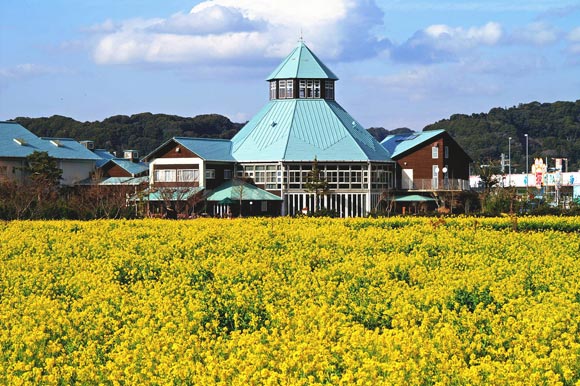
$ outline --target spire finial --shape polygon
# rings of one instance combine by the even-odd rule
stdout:
[[[298,41],[301,43],[304,43],[302,28],[300,30],[300,36]]]

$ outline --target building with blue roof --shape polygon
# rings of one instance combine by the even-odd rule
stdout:
[[[378,204],[386,191],[394,187],[395,163],[386,149],[335,100],[335,82],[339,79],[301,40],[295,48],[267,78],[270,101],[230,140],[183,138],[173,138],[144,158],[150,162],[150,187],[176,186],[190,183],[204,188],[209,196],[234,177],[241,180],[252,180],[257,187],[269,193],[259,197],[277,197],[281,199],[252,206],[257,214],[293,215],[306,211],[331,210],[343,217],[364,216]],[[326,181],[328,188],[321,195],[309,191],[315,161],[319,172],[317,178]]]
[[[470,189],[469,180],[469,164],[474,161],[453,138],[444,130],[433,130],[427,131],[387,136],[381,143],[397,163],[397,169],[396,178],[401,189],[408,192],[423,192],[435,195],[445,191],[464,191]]]
[[[95,168],[95,164],[100,158],[80,143],[70,138],[44,138],[38,137],[16,122],[0,122],[0,178],[5,178],[22,182],[26,177],[23,172],[27,157],[36,151],[46,153],[57,160],[58,167],[62,170],[61,185],[73,185],[88,178]]]
[[[395,164],[387,150],[335,100],[335,82],[339,79],[301,40],[296,47],[267,78],[270,100],[230,141],[189,138],[173,138],[144,158],[150,162],[150,186],[163,187],[191,183],[211,191],[233,177],[253,180],[256,186],[283,199],[279,214],[294,214],[323,208],[334,211],[343,217],[364,216],[380,201],[384,191],[393,188]],[[320,178],[328,182],[328,190],[319,198],[307,189],[313,166],[316,159]],[[268,213],[270,208],[262,206]]]
[[[238,164],[236,175],[253,179],[257,185],[283,199],[282,214],[292,215],[306,211],[315,211],[322,208],[333,211],[343,217],[364,216],[378,204],[385,191],[394,188],[394,172],[395,164],[387,150],[355,119],[335,100],[335,88],[338,78],[301,40],[296,47],[268,77],[269,91],[269,101],[232,139],[232,153]],[[307,189],[315,158],[320,177],[328,183],[328,191],[318,197]]]

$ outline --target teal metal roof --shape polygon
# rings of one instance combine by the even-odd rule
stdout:
[[[108,161],[114,163],[125,170],[133,176],[136,176],[148,172],[149,168],[149,164],[146,162],[134,162],[127,159],[121,158],[115,158]]]
[[[434,130],[430,131],[426,131],[415,133],[396,135],[389,135],[380,143],[391,155],[394,158],[430,140],[446,131],[444,130]]]
[[[400,196],[395,198],[394,201],[399,202],[420,202],[437,201],[433,198],[419,195],[407,195],[405,196]]]
[[[226,199],[229,199],[234,202],[239,202],[241,194],[243,201],[281,201],[283,199],[271,193],[252,185],[239,180],[229,180],[214,190],[205,200],[210,201],[219,202]]]
[[[204,187],[192,187],[188,188],[165,188],[167,189],[160,188],[153,191],[147,191],[142,195],[138,195],[138,197],[142,197],[142,201],[185,201],[187,200],[196,194],[204,190]]]
[[[147,160],[161,149],[169,143],[173,141],[199,156],[206,161],[235,162],[231,152],[232,144],[230,140],[223,139],[207,138],[175,137],[173,137],[161,145],[144,158],[142,159]]]
[[[256,161],[312,161],[315,157],[320,161],[391,161],[389,153],[357,122],[335,101],[320,99],[289,99],[285,100],[272,100],[232,138],[234,159],[241,162]]]
[[[14,122],[0,122],[0,157],[13,158],[24,158],[31,154],[35,151],[46,152],[52,157],[59,159],[84,160],[98,161],[100,158],[77,141],[69,138],[42,138],[38,137],[19,124]]]
[[[95,154],[101,159],[96,162],[96,167],[101,167],[105,164],[110,160],[115,158],[117,157],[108,151],[103,149],[96,149],[92,151]]]
[[[135,186],[143,184],[148,184],[149,180],[149,176],[144,176],[142,177],[111,177],[106,179],[99,183],[99,185],[126,185]]]
[[[315,54],[301,41],[297,46],[284,60],[270,75],[267,80],[296,78],[307,79],[325,79],[338,80],[338,78],[321,60],[317,58]]]

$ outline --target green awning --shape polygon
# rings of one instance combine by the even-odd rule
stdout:
[[[189,199],[198,193],[204,190],[204,187],[193,187],[189,188],[160,188],[153,190],[143,192],[141,195],[137,194],[137,199],[141,199],[144,201],[185,201]]]
[[[397,202],[420,202],[437,201],[433,198],[419,195],[407,195],[405,196],[400,196],[395,198],[394,201]]]
[[[230,180],[221,185],[212,192],[206,199],[207,201],[218,202],[228,199],[234,203],[240,201],[240,198],[243,201],[281,201],[283,199],[254,185],[238,180]]]

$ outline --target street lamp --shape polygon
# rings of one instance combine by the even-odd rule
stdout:
[[[508,182],[508,186],[511,186],[511,141],[512,137],[509,137],[508,140],[508,175],[509,173]]]

